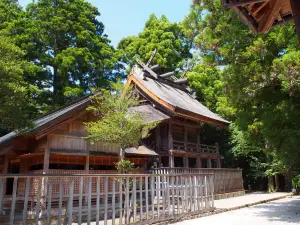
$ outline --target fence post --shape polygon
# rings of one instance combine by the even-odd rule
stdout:
[[[14,177],[13,188],[13,192],[11,205],[10,220],[10,225],[14,225],[15,210],[16,198],[17,191],[18,177]]]
[[[4,202],[5,192],[5,182],[6,178],[1,178],[0,181],[0,215],[3,215],[4,214],[3,209]]]
[[[69,194],[68,209],[68,214],[67,212],[68,218],[68,225],[72,225],[72,216],[73,212],[72,214],[73,206],[73,201],[74,185],[74,180],[72,180],[69,186]]]
[[[23,214],[23,220],[22,225],[26,225],[27,223],[27,215],[28,201],[29,197],[30,183],[30,178],[27,178],[26,180],[25,195],[24,203]]]

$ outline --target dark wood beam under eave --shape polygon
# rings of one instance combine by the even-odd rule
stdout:
[[[225,3],[225,6],[230,8],[233,7],[244,6],[256,3],[265,2],[268,0],[241,0],[239,1],[234,1],[227,3]]]
[[[264,33],[268,32],[271,28],[273,24],[275,19],[276,19],[279,12],[281,8],[284,4],[284,1],[282,0],[274,0],[270,2],[270,10],[265,13],[262,18],[259,22],[258,28],[258,32]]]
[[[299,41],[300,39],[300,0],[290,0],[291,7],[294,21],[295,23],[296,31],[298,35]]]

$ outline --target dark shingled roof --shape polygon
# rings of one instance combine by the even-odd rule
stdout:
[[[63,119],[69,115],[73,112],[78,110],[82,110],[84,108],[89,104],[90,100],[89,95],[85,97],[80,99],[65,106],[61,108],[44,115],[44,116],[34,121],[34,127],[32,131],[33,132],[40,130],[48,126],[56,119]],[[13,131],[4,136],[0,137],[0,145],[6,144],[15,137],[16,137],[20,134],[16,131]]]
[[[160,99],[175,107],[175,112],[177,107],[189,112],[197,114],[223,123],[228,124],[229,122],[216,114],[212,112],[198,101],[193,96],[188,90],[185,91],[165,82],[160,82],[159,80],[148,77],[142,77],[142,75],[137,73],[133,73],[133,75],[145,88],[156,96]]]
[[[143,117],[144,121],[144,123],[148,123],[165,120],[170,118],[169,116],[160,111],[149,105],[142,105],[134,107],[133,107],[128,110],[133,113],[139,114]]]
[[[34,127],[32,133],[38,131],[51,125],[54,121],[58,122],[64,119],[74,112],[79,111],[87,107],[90,102],[90,96],[87,96],[76,101],[59,109],[49,113],[38,119],[34,121]],[[139,106],[133,107],[130,110],[131,112],[141,114],[146,124],[147,123],[159,121],[165,120],[170,118],[169,116],[158,110],[149,105],[143,105]],[[19,135],[17,131],[13,131],[4,136],[0,137],[0,145],[6,144],[15,137]]]

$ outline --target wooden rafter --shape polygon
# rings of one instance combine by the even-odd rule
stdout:
[[[147,66],[149,67],[157,52],[157,50],[156,48],[153,52],[146,65]]]
[[[251,13],[255,16],[256,16],[258,12],[264,8],[269,2],[269,0],[264,2],[256,9],[254,9],[256,10]]]
[[[261,32],[268,32],[272,26],[280,10],[284,4],[284,0],[272,0],[274,1],[270,1],[269,6],[270,10],[265,13],[262,17],[259,23],[258,27],[258,31]]]
[[[296,29],[300,40],[300,0],[222,0],[223,5],[230,8],[234,9],[240,18],[245,21],[250,28],[254,31],[258,33],[263,33],[267,32],[274,26],[280,25],[288,21],[293,20],[295,21]]]
[[[268,1],[266,0],[243,0],[239,1],[232,1],[228,3],[224,4],[228,7],[235,7],[242,6],[251,5],[255,3],[258,3]]]

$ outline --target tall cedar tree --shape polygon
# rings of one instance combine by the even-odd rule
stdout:
[[[299,168],[300,150],[299,152],[300,139],[299,118],[300,110],[299,106],[300,96],[298,79],[300,70],[299,53],[299,45],[293,23],[288,23],[282,26],[274,28],[267,34],[256,35],[240,20],[234,11],[225,9],[220,0],[203,0],[201,5],[195,5],[191,8],[191,12],[183,22],[185,29],[186,35],[192,39],[202,58],[204,65],[220,68],[216,82],[210,81],[210,88],[214,88],[218,96],[209,95],[213,92],[206,88],[205,83],[198,84],[198,78],[204,79],[203,72],[209,69],[198,68],[190,75],[195,88],[205,88],[196,91],[209,100],[213,96],[217,107],[217,111],[233,121],[232,129],[233,153],[238,156],[244,155],[253,163],[252,172],[258,168],[257,162],[260,162],[260,168],[264,168],[265,174],[280,172],[290,167]]]
[[[190,48],[191,50],[191,44],[185,36],[184,34],[182,25],[175,23],[171,23],[164,14],[161,18],[157,18],[153,13],[149,18],[144,27],[143,31],[136,36],[130,36],[122,39],[118,45],[118,49],[122,50],[123,54],[123,62],[129,65],[129,69],[135,64],[135,60],[138,58],[145,62],[150,58],[152,52],[157,48],[157,53],[155,58],[153,60],[152,64],[159,64],[162,68],[160,72],[169,72],[182,67],[187,58],[191,57]]]
[[[22,14],[22,16],[11,22],[4,32],[10,35],[16,40],[16,44],[26,51],[25,58],[41,68],[37,74],[29,74],[25,71],[24,76],[26,81],[38,86],[43,92],[38,99],[41,105],[45,104],[54,107],[62,105],[67,101],[75,97],[85,94],[89,91],[89,87],[103,87],[107,86],[109,80],[113,80],[117,74],[119,69],[118,58],[118,54],[110,44],[110,41],[104,33],[104,26],[102,22],[98,20],[100,14],[97,8],[83,0],[39,0],[34,3],[30,3]]]
[[[20,131],[25,128],[31,126],[30,120],[31,114],[31,107],[35,106],[32,100],[34,94],[36,94],[36,87],[24,81],[22,76],[25,70],[29,71],[33,71],[36,69],[35,66],[28,62],[23,59],[24,52],[13,43],[11,41],[8,37],[0,36],[0,107],[0,135],[1,135],[11,130],[17,129]]]

